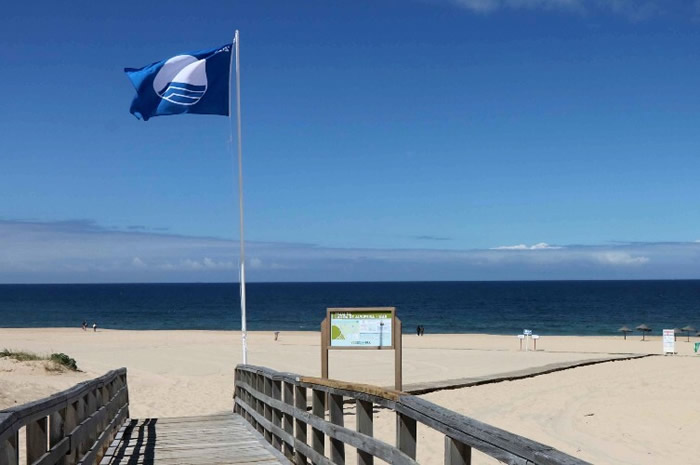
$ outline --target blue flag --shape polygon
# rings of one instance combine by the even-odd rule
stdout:
[[[201,114],[229,115],[229,87],[232,45],[228,44],[221,47],[179,55],[138,69],[126,68],[124,70],[138,93],[131,103],[130,112],[138,118],[145,121],[154,116],[188,113]]]

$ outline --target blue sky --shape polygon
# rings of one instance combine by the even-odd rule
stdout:
[[[261,0],[254,2],[128,2],[39,2],[6,5],[0,20],[0,57],[4,91],[0,114],[0,282],[236,281],[238,226],[235,159],[229,142],[230,122],[224,117],[187,115],[137,121],[128,111],[134,90],[121,69],[141,66],[181,53],[225,44],[240,28],[241,49],[245,211],[249,277],[253,281],[343,280],[700,278],[700,129],[700,1],[650,0],[382,0],[342,2]]]

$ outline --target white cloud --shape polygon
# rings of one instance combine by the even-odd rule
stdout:
[[[625,252],[619,252],[609,251],[595,254],[595,256],[601,263],[613,265],[642,265],[648,263],[650,259],[644,256],[634,256]]]
[[[505,8],[512,9],[542,9],[549,10],[556,9],[579,10],[583,7],[583,2],[579,0],[451,0],[456,4],[462,7],[481,13],[486,13]]]
[[[214,260],[208,257],[205,257],[200,260],[188,258],[181,260],[178,265],[171,266],[170,269],[177,270],[230,270],[235,268],[231,261],[220,261]]]
[[[491,250],[536,250],[557,249],[561,249],[561,246],[552,246],[544,242],[542,242],[529,246],[522,244],[515,245],[509,246],[500,246],[492,248]]]
[[[503,10],[537,10],[569,12],[584,15],[588,15],[598,12],[610,13],[624,17],[631,21],[640,21],[648,19],[653,16],[669,11],[675,11],[688,16],[693,16],[693,10],[699,8],[700,2],[690,6],[683,0],[551,0],[448,0],[450,3],[477,13],[485,14]]]
[[[518,279],[624,279],[700,278],[700,242],[652,243],[615,243],[603,245],[577,245],[555,246],[544,243],[503,246],[490,249],[386,249],[322,247],[311,244],[248,241],[246,245],[249,255],[249,281],[300,281]],[[231,281],[237,278],[238,241],[210,238],[180,236],[139,231],[128,232],[109,230],[87,222],[47,223],[0,221],[2,248],[0,252],[0,283],[29,282],[124,282]]]

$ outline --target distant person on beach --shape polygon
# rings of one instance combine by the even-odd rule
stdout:
[[[96,332],[97,324],[95,321],[92,326],[93,327],[93,331]]]
[[[84,319],[81,326],[83,331],[86,331],[87,327],[87,323]]]
[[[274,331],[274,340],[277,341],[280,333],[279,331]]]
[[[421,325],[420,328],[420,336],[423,336],[425,331],[425,329],[423,325]]]
[[[416,329],[416,333],[418,337],[419,336],[421,335],[421,327],[419,324]]]

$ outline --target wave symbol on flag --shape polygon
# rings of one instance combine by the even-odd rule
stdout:
[[[203,97],[207,90],[206,59],[199,60],[191,55],[179,55],[166,61],[155,77],[153,83],[153,87],[156,93],[163,99],[175,104],[182,105],[194,105]]]
[[[198,102],[204,94],[206,90],[206,86],[197,86],[184,83],[172,82],[167,85],[159,95],[164,99],[174,103],[185,105],[191,105]]]

